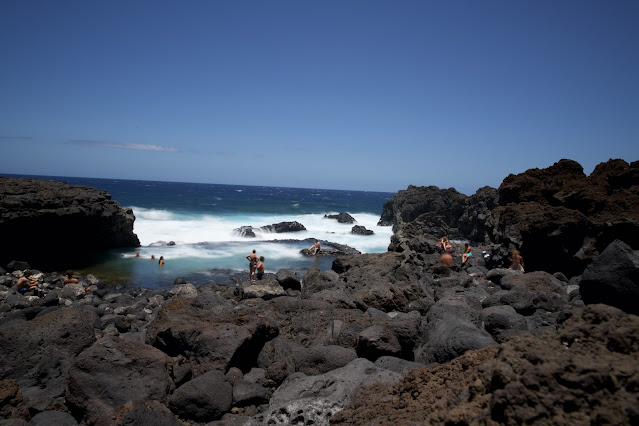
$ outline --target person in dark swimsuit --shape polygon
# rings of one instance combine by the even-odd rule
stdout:
[[[247,255],[246,258],[249,262],[249,278],[251,282],[254,282],[256,268],[259,260],[258,256],[256,254],[256,250],[254,249],[251,254]]]

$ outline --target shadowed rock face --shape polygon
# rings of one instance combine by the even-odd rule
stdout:
[[[139,240],[133,232],[134,216],[131,209],[124,210],[107,192],[84,186],[69,185],[64,183],[42,180],[0,177],[0,233],[3,237],[3,243],[0,247],[0,263],[5,264],[13,259],[26,260],[33,267],[41,269],[63,269],[72,259],[75,263],[95,251],[119,247],[139,247]]]

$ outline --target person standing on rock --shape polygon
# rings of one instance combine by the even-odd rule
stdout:
[[[259,259],[257,255],[256,254],[256,250],[254,249],[251,254],[250,254],[246,256],[247,260],[249,260],[249,278],[251,282],[255,282],[255,273],[256,269]]]
[[[509,269],[514,270],[518,270],[522,272],[523,274],[524,270],[524,262],[518,250],[512,249],[510,258],[511,264],[509,268]]]
[[[256,268],[257,272],[256,277],[257,275],[257,280],[262,280],[262,278],[264,274],[264,263],[263,263],[265,259],[263,255],[259,258],[259,262],[257,264]]]

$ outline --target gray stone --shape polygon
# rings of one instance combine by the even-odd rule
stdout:
[[[226,381],[222,372],[217,370],[212,370],[197,377],[178,388],[169,399],[168,404],[169,408],[175,413],[182,418],[202,422],[207,422],[219,419],[224,414],[230,410],[232,406],[233,389],[231,385]]]

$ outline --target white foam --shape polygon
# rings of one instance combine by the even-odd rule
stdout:
[[[335,242],[353,247],[364,253],[379,252],[386,252],[392,233],[391,227],[380,227],[376,225],[379,218],[375,214],[362,213],[350,214],[357,220],[356,224],[364,226],[376,234],[365,236],[351,234],[352,224],[342,224],[333,219],[325,219],[323,214],[286,215],[258,214],[228,215],[224,216],[184,214],[170,211],[139,208],[133,208],[136,218],[134,230],[144,247],[160,241],[174,241],[178,246],[193,245],[199,243],[238,242],[243,249],[248,245],[253,245],[266,240],[301,239],[314,238]],[[286,233],[273,233],[259,229],[260,227],[287,221],[296,221],[303,224],[307,229],[306,231]],[[256,233],[256,238],[248,238],[235,235],[234,229],[251,225]],[[192,247],[188,257],[195,256],[197,251],[199,257],[212,257],[211,253],[199,253],[205,249],[196,245]],[[276,252],[273,256],[280,256]]]

